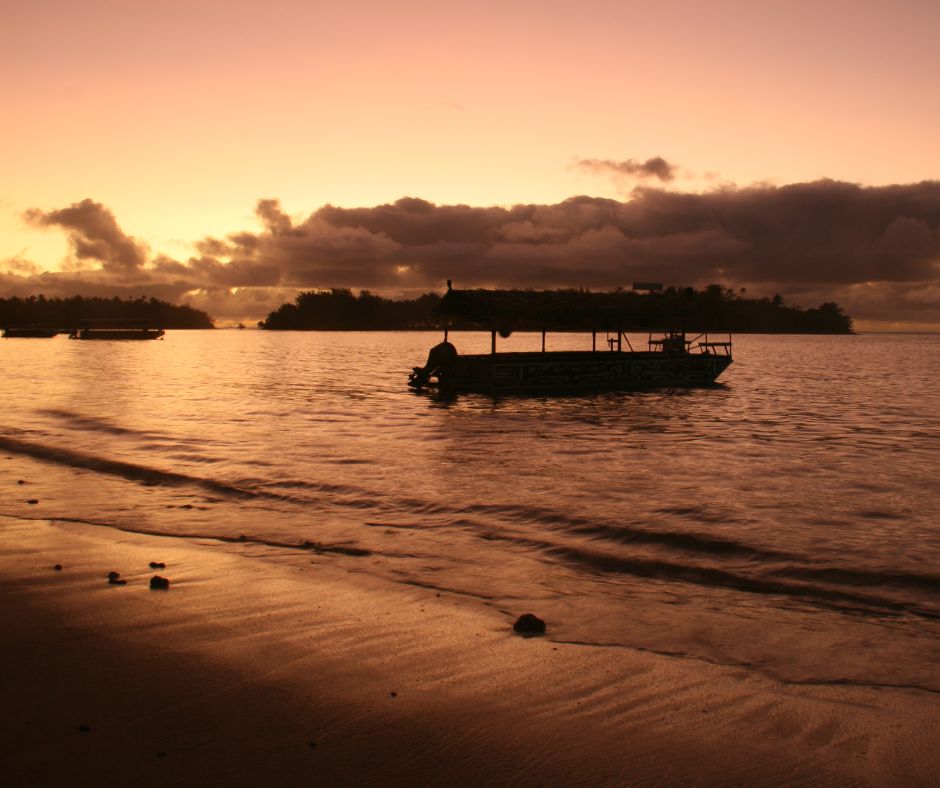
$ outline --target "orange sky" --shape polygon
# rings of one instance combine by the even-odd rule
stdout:
[[[671,189],[701,191],[726,183],[790,183],[829,178],[864,184],[912,183],[940,176],[940,81],[940,5],[933,2],[678,2],[361,2],[332,3],[237,0],[222,2],[40,1],[6,7],[0,35],[0,98],[5,109],[0,166],[0,258],[24,258],[43,270],[58,270],[67,250],[64,234],[25,225],[21,215],[32,207],[48,212],[91,197],[113,211],[124,231],[159,252],[185,260],[196,240],[258,226],[253,211],[258,198],[275,198],[295,217],[324,205],[369,206],[413,195],[436,203],[494,204],[555,203],[577,194],[625,198],[636,183],[573,166],[578,159],[643,160],[660,155],[679,168]]]

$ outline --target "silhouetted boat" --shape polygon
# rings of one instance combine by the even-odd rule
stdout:
[[[155,340],[163,337],[165,333],[163,329],[150,327],[147,320],[114,320],[104,319],[92,321],[84,321],[80,327],[72,330],[69,335],[69,339],[88,340]]]
[[[50,338],[56,336],[58,330],[53,328],[29,327],[8,327],[3,330],[3,337],[8,338]]]
[[[413,367],[408,384],[415,389],[434,388],[453,392],[526,393],[711,386],[732,361],[731,335],[724,341],[712,341],[704,332],[688,340],[684,331],[670,330],[650,333],[646,350],[635,350],[622,330],[609,328],[624,317],[598,308],[602,299],[593,299],[589,292],[572,299],[568,293],[504,291],[448,291],[440,303],[445,322],[445,340],[431,349],[425,367]],[[566,332],[592,324],[606,332],[606,348],[597,349],[597,328],[591,330],[592,348],[584,351],[546,351],[546,330],[542,330],[542,350],[529,352],[496,352],[497,335],[508,337],[516,325],[531,327],[537,324]],[[447,317],[456,317],[480,325],[490,325],[491,353],[461,355],[448,339]]]

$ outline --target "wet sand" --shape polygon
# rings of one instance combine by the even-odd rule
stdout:
[[[4,646],[0,653],[0,695],[3,699],[0,778],[5,785],[90,785],[113,781],[131,785],[579,785],[931,785],[940,769],[940,698],[924,691],[860,686],[783,684],[743,668],[731,668],[668,655],[553,641],[550,610],[533,610],[550,624],[547,637],[523,638],[511,632],[514,617],[529,610],[504,610],[423,588],[397,586],[317,560],[299,565],[296,557],[267,547],[137,535],[97,526],[5,518],[0,519],[0,604]],[[150,591],[148,581],[155,573],[171,579],[169,591]],[[126,586],[108,585],[107,574],[114,569],[128,581]],[[150,561],[166,562],[166,569],[151,570]]]

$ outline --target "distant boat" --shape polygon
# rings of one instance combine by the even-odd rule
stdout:
[[[3,337],[8,338],[49,338],[54,337],[58,333],[57,329],[34,327],[8,327],[3,330]]]
[[[408,383],[414,389],[435,388],[442,391],[500,393],[535,393],[710,386],[732,362],[732,340],[712,341],[705,332],[688,340],[684,331],[670,330],[649,333],[646,350],[634,350],[623,330],[604,328],[607,348],[597,349],[597,330],[591,330],[592,349],[580,351],[549,351],[545,350],[546,330],[542,330],[542,350],[527,352],[496,352],[497,335],[509,337],[513,323],[531,326],[534,322],[549,325],[556,330],[569,331],[593,320],[602,327],[617,322],[618,315],[600,313],[589,298],[582,300],[589,305],[588,312],[573,310],[566,294],[527,292],[521,294],[496,291],[449,291],[441,301],[441,312],[445,320],[445,340],[431,349],[425,367],[413,367]],[[457,317],[477,324],[490,325],[491,353],[461,355],[448,340],[447,317]]]
[[[103,319],[83,321],[80,327],[70,330],[69,339],[88,340],[155,340],[163,337],[165,333],[164,329],[150,327],[148,320],[132,320]]]
[[[132,329],[128,330],[116,329],[81,329],[71,332],[68,338],[83,340],[155,340],[165,336],[165,331],[161,329]]]

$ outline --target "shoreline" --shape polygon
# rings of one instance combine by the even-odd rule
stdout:
[[[10,700],[3,716],[0,763],[10,784],[99,784],[101,780],[133,780],[135,784],[813,784],[931,785],[940,761],[932,746],[940,733],[940,699],[918,691],[786,685],[741,669],[622,648],[583,646],[551,640],[551,619],[545,612],[474,607],[448,594],[392,584],[361,573],[321,564],[299,567],[273,549],[260,558],[242,555],[243,547],[208,539],[167,538],[115,531],[106,527],[0,517],[0,606],[7,636],[0,660],[2,696]],[[549,636],[528,639],[513,634],[511,626],[516,613],[534,612],[548,618]],[[169,592],[150,591],[147,581],[154,573],[170,578]],[[109,587],[106,576],[115,569],[129,584]],[[149,561],[166,562],[166,569],[153,571]]]

